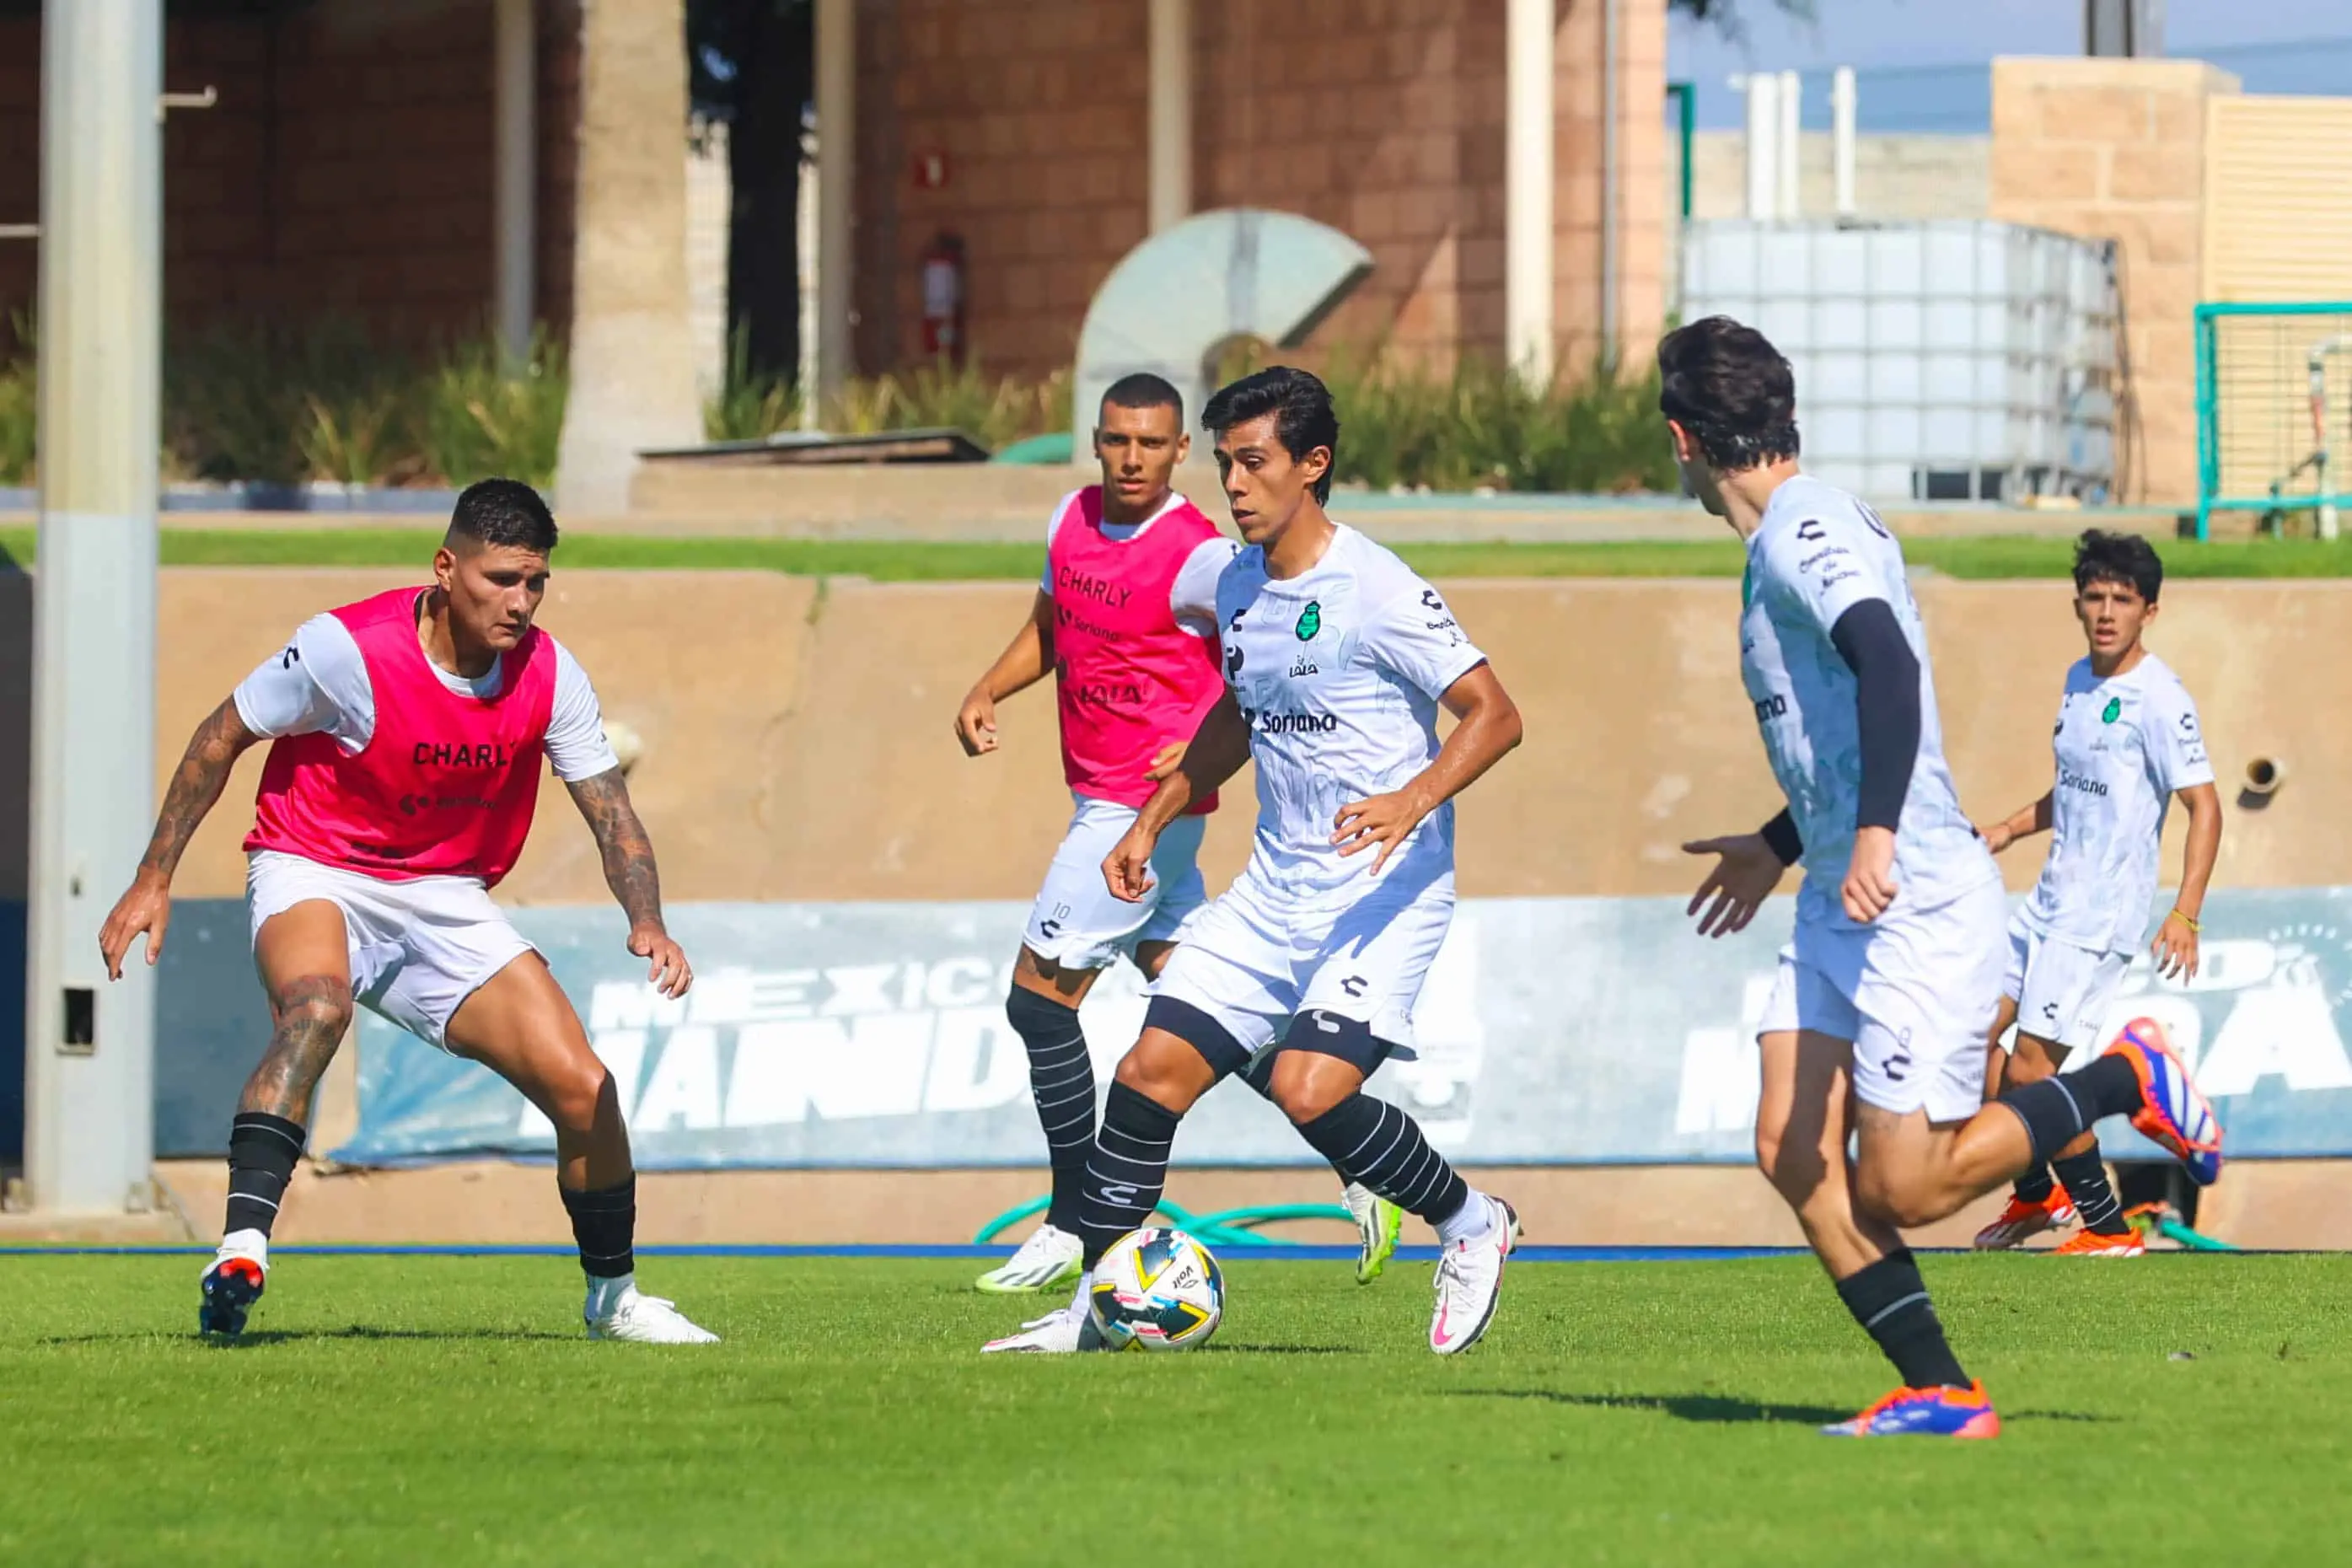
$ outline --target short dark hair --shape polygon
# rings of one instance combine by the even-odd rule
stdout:
[[[512,479],[495,478],[478,481],[462,490],[455,505],[445,544],[465,540],[478,545],[520,547],[542,554],[551,553],[558,542],[558,527],[545,500],[529,485]]]
[[[1793,375],[1788,362],[1759,331],[1719,314],[1691,322],[1667,334],[1659,343],[1660,408],[1666,416],[1683,426],[1715,468],[1731,473],[1798,457],[1800,442],[1794,410]]]
[[[1181,395],[1176,387],[1161,376],[1149,373],[1135,373],[1118,378],[1107,388],[1100,401],[1100,406],[1137,410],[1166,407],[1174,409],[1180,430],[1183,421],[1183,405]]]
[[[2137,534],[2091,529],[2080,535],[2075,545],[2074,578],[2079,594],[2099,581],[2129,585],[2149,605],[2158,601],[2164,571],[2160,556],[2148,540]]]
[[[1328,389],[1317,376],[1302,369],[1279,365],[1255,372],[1221,388],[1208,401],[1202,414],[1202,426],[1215,437],[1239,425],[1273,414],[1278,440],[1296,459],[1320,447],[1330,451],[1333,464],[1313,488],[1318,503],[1328,501],[1336,463],[1340,427]]]

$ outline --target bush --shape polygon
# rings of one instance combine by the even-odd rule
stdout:
[[[510,477],[544,489],[552,484],[568,386],[567,366],[562,350],[543,333],[535,332],[529,359],[520,366],[509,364],[501,349],[487,336],[459,345],[428,373],[420,390],[417,437],[424,466],[448,485],[460,487],[488,477]]]
[[[1032,436],[1071,429],[1071,393],[1069,374],[1060,371],[1034,383],[1010,376],[991,378],[981,366],[940,361],[900,374],[855,379],[820,410],[819,427],[835,435],[860,435],[903,429],[943,427],[961,430],[993,452]],[[754,440],[799,426],[803,405],[797,390],[782,381],[750,375],[740,341],[732,351],[727,387],[704,404],[705,436],[711,440]]]
[[[34,479],[37,387],[30,330],[19,321],[16,335],[17,347],[11,358],[0,365],[0,485],[29,485]]]
[[[1461,492],[1483,487],[1509,490],[1594,493],[1675,490],[1677,480],[1664,427],[1657,414],[1658,384],[1654,368],[1643,377],[1583,376],[1537,389],[1489,361],[1465,358],[1446,375],[1385,359],[1382,355],[1336,354],[1324,374],[1339,408],[1342,430],[1337,478],[1379,489],[1407,487]]]

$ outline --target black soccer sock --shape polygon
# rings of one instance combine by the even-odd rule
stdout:
[[[1468,1196],[1468,1185],[1426,1139],[1417,1123],[1400,1109],[1358,1091],[1311,1121],[1297,1124],[1299,1133],[1344,1176],[1432,1224],[1454,1217]]]
[[[633,1242],[635,1211],[634,1173],[621,1183],[602,1189],[577,1191],[560,1187],[561,1195],[572,1223],[583,1271],[593,1279],[616,1279],[634,1273]]]
[[[2108,1179],[2103,1157],[2095,1147],[2080,1154],[2054,1161],[2053,1165],[2058,1179],[2063,1182],[2084,1228],[2100,1235],[2127,1235],[2131,1228],[2124,1218],[2120,1204]]]
[[[1117,1238],[1142,1226],[1161,1197],[1179,1115],[1127,1085],[1114,1081],[1107,1094],[1099,1130],[1088,1159],[1079,1207],[1078,1230],[1083,1241],[1083,1263],[1090,1270]]]
[[[1836,1283],[1836,1289],[1848,1310],[1895,1367],[1906,1388],[1970,1387],[1970,1381],[1951,1352],[1911,1251],[1901,1247]]]
[[[267,1237],[272,1229],[287,1187],[306,1145],[307,1131],[300,1123],[265,1112],[238,1112],[233,1120],[228,1155],[230,1173],[225,1231],[257,1230]]]
[[[2072,1073],[2054,1076],[2003,1092],[1996,1101],[2019,1117],[2029,1135],[2035,1164],[2050,1163],[2063,1148],[2105,1117],[2133,1113],[2144,1105],[2144,1094],[2133,1065],[2123,1057],[2107,1054]]]
[[[1095,1136],[1095,1083],[1087,1047],[1076,1009],[1016,985],[1009,992],[1006,1016],[1025,1045],[1034,1098],[1046,1140],[1052,1175],[1052,1194],[1045,1222],[1075,1235],[1079,1223],[1079,1196]]]
[[[2046,1202],[2052,1194],[2053,1184],[2051,1168],[2048,1164],[2038,1163],[2016,1179],[2014,1185],[2016,1196],[2026,1203],[2037,1205]]]

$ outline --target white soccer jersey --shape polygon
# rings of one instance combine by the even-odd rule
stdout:
[[[1800,893],[1799,918],[1847,922],[1838,891],[1850,865],[1857,819],[1861,762],[1856,680],[1830,635],[1840,616],[1859,603],[1874,598],[1888,603],[1920,667],[1920,744],[1898,825],[1894,873],[1898,900],[1915,910],[1937,907],[1999,876],[1990,857],[1960,807],[1944,752],[1927,643],[1898,544],[1873,512],[1855,497],[1801,475],[1778,487],[1748,545],[1748,562],[1743,584],[1742,673],[1769,760],[1802,840],[1805,879]]]
[[[1254,867],[1282,885],[1304,890],[1341,887],[1370,870],[1376,849],[1343,858],[1329,842],[1341,805],[1400,788],[1428,765],[1440,750],[1434,722],[1441,694],[1486,658],[1466,637],[1438,593],[1391,552],[1342,524],[1319,563],[1297,578],[1269,578],[1262,548],[1244,548],[1224,570],[1216,593],[1228,684],[1249,723],[1259,805]],[[1454,836],[1450,802],[1427,817],[1382,873],[1385,880],[1403,855],[1441,856],[1450,870]]]
[[[2158,877],[2161,834],[2174,793],[2215,781],[2192,700],[2174,671],[2150,653],[2127,671],[2101,680],[2084,658],[2067,670],[2053,741],[2053,840],[2041,877],[2021,913],[2026,923],[2043,935],[2094,949],[2135,950],[2143,939]]]
[[[344,752],[355,753],[365,748],[373,731],[376,707],[365,660],[348,626],[333,613],[317,616],[299,627],[286,650],[267,659],[235,689],[234,700],[246,729],[263,739],[318,731],[331,734]],[[558,778],[572,782],[593,777],[619,765],[604,730],[598,697],[583,669],[568,650],[551,637],[555,652],[555,686],[544,748]],[[486,676],[472,681],[442,668],[429,658],[425,661],[449,691],[487,700],[498,694],[503,681],[504,659],[495,661]]]

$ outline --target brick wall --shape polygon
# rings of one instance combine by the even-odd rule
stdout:
[[[873,0],[860,11],[859,358],[867,370],[920,356],[919,256],[942,228],[963,237],[970,267],[971,342],[990,368],[1034,375],[1068,365],[1087,301],[1118,258],[1146,236],[1146,8],[1133,0]],[[1443,0],[1194,0],[1194,207],[1253,205],[1295,211],[1348,232],[1374,253],[1375,272],[1317,334],[1317,345],[1381,342],[1442,363],[1462,348],[1499,353],[1503,330],[1504,27],[1500,5]],[[1558,41],[1557,319],[1566,360],[1590,355],[1599,316],[1601,86],[1600,0],[1562,0]],[[1663,313],[1664,0],[1620,0],[1621,320],[1627,342],[1646,344]],[[942,190],[917,188],[913,160],[930,150],[947,153],[950,178]]]
[[[2005,58],[1994,62],[1990,212],[1992,217],[2120,242],[2130,354],[2140,437],[2130,500],[2184,504],[2196,495],[2193,310],[2199,297],[2203,220],[2207,99],[2238,90],[2238,79],[2194,60]]]
[[[492,287],[490,6],[477,0],[425,0],[395,7],[349,0],[327,0],[273,16],[215,13],[168,23],[164,78],[172,90],[217,88],[217,108],[173,113],[163,132],[165,321],[175,330],[262,314],[296,321],[332,314],[362,320],[392,340],[416,342],[483,328]],[[571,285],[572,133],[577,105],[577,0],[541,0],[540,310],[559,324],[567,318]],[[37,17],[0,18],[0,221],[30,221],[37,210],[39,169],[39,25]],[[0,319],[33,309],[37,250],[30,244],[0,241]]]

